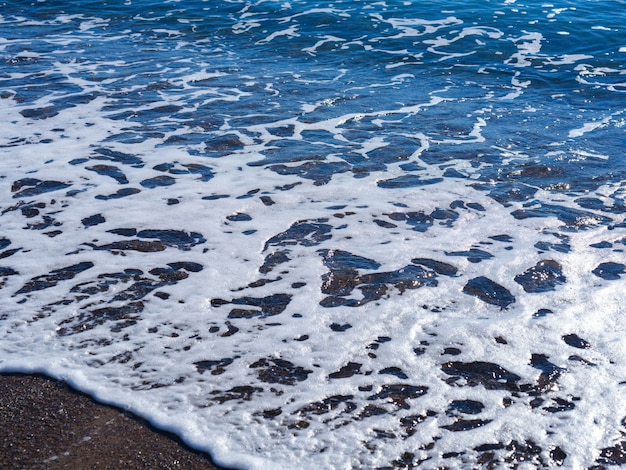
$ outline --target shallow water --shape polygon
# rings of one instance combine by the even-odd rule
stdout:
[[[506,2],[332,2],[53,2],[5,2],[0,11],[0,186],[0,289],[4,300],[0,318],[0,370],[41,371],[66,380],[99,399],[128,408],[227,464],[251,468],[274,468],[297,460],[303,468],[395,468],[524,465],[574,468],[625,463],[623,322],[626,228],[624,219],[626,44],[623,1],[538,3]]]

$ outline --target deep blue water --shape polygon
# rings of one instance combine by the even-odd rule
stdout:
[[[15,71],[27,75],[3,81],[20,103],[33,103],[54,93],[49,114],[104,94],[111,99],[106,111],[120,109],[119,117],[141,123],[149,133],[169,128],[163,117],[203,126],[203,135],[185,136],[190,143],[201,142],[211,130],[222,125],[226,116],[239,129],[260,120],[279,120],[300,114],[302,104],[331,99],[333,107],[322,107],[305,117],[311,121],[352,113],[365,113],[426,102],[431,95],[450,101],[445,106],[433,107],[418,118],[410,114],[385,131],[389,137],[416,130],[436,139],[470,132],[478,116],[488,121],[482,133],[486,140],[458,151],[456,145],[437,144],[425,157],[430,164],[442,164],[455,159],[469,160],[482,180],[497,178],[503,171],[493,146],[524,154],[516,163],[541,163],[566,174],[572,191],[594,190],[601,175],[623,176],[624,47],[626,40],[619,2],[564,2],[550,6],[538,4],[487,2],[433,2],[376,4],[291,2],[285,9],[280,2],[190,2],[155,3],[145,2],[6,2],[3,12],[5,75]],[[227,95],[246,93],[236,101],[220,101],[219,111],[190,96],[189,90],[170,82],[190,72],[194,66],[227,73],[211,83]],[[610,157],[608,161],[579,164],[568,157],[549,155],[555,144],[566,153],[580,149]],[[68,80],[53,65],[56,61],[90,69],[83,78],[94,85],[88,89]],[[178,103],[129,117],[128,107],[158,101],[165,95]],[[570,136],[572,129],[611,117],[594,135]],[[371,136],[365,118],[347,139],[353,143]],[[359,175],[369,170],[346,156],[347,168]],[[98,18],[95,28],[79,31],[91,18]],[[41,55],[37,58],[20,58],[20,54],[31,50]],[[128,57],[123,67],[101,65]],[[247,77],[255,77],[254,85],[243,85]],[[332,139],[332,135],[317,137],[323,142]],[[505,96],[520,92],[513,100]],[[283,32],[269,42],[270,35]]]

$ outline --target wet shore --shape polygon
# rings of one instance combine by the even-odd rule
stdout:
[[[124,411],[96,402],[88,396],[72,389],[66,384],[41,375],[0,374],[0,449],[0,467],[18,469],[61,469],[65,468],[98,469],[134,468],[139,469],[221,469],[211,461],[210,455],[192,450],[174,435],[156,429],[147,422]]]

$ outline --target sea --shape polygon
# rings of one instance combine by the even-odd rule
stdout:
[[[130,411],[213,456],[218,465],[241,469],[608,468],[626,463],[626,2],[622,0],[302,1],[210,0],[0,0],[0,372],[42,373],[61,380],[101,401]]]

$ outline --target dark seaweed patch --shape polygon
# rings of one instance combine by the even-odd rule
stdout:
[[[537,385],[540,390],[547,390],[556,382],[565,369],[554,364],[548,360],[548,356],[542,354],[538,354],[532,354],[530,364],[535,368],[541,370]]]
[[[266,206],[270,206],[275,204],[275,202],[271,197],[267,196],[262,196],[258,199],[260,199],[262,203]]]
[[[155,241],[133,240],[126,241],[120,241],[98,246],[88,244],[88,246],[92,246],[95,250],[100,250],[117,251],[115,250],[123,251],[154,252],[162,251],[166,249],[166,246],[159,242]]]
[[[34,178],[24,178],[14,182],[10,190],[15,193],[12,198],[29,197],[49,192],[61,190],[67,188],[72,185],[69,183],[62,183],[64,182],[50,180],[44,181]]]
[[[80,309],[80,314],[62,321],[59,325],[66,325],[59,330],[59,335],[69,335],[91,329],[99,325],[110,324],[110,330],[114,332],[137,323],[140,319],[140,314],[145,307],[141,299],[155,290],[166,286],[173,285],[189,276],[188,272],[197,272],[202,270],[202,266],[193,262],[177,262],[169,264],[165,267],[152,268],[149,273],[152,277],[145,275],[142,270],[129,268],[121,272],[100,274],[96,279],[73,286],[70,291],[77,300],[93,297],[98,294],[110,292],[111,286],[120,285],[120,289],[116,289],[115,295],[109,300],[95,297],[92,301],[91,306],[95,303],[112,303],[116,305],[87,310],[86,308]],[[61,302],[70,303],[72,299],[66,299]],[[164,292],[160,297],[169,297]],[[129,286],[123,288],[124,283]]]
[[[390,213],[385,215],[394,222],[404,222],[418,232],[426,232],[438,219],[440,225],[452,226],[452,224],[458,217],[458,213],[454,211],[445,209],[441,209],[437,208],[429,214],[427,214],[423,211],[397,212]]]
[[[381,415],[389,413],[387,409],[379,406],[371,405],[366,405],[363,409],[359,414],[357,419],[362,419]]]
[[[18,205],[23,216],[27,218],[32,218],[40,214],[40,209],[44,209],[47,205],[43,202],[33,202],[35,203],[23,204]]]
[[[43,215],[38,222],[29,223],[26,225],[26,229],[33,230],[43,230],[47,229],[51,227],[59,227],[63,224],[52,217],[48,215]],[[59,231],[46,233],[46,234],[53,233],[57,234],[62,232]]]
[[[396,435],[392,432],[374,428],[372,430],[375,434],[375,439],[396,439]]]
[[[275,294],[264,297],[243,297],[239,299],[235,299],[230,302],[236,305],[248,305],[260,308],[262,316],[268,316],[277,315],[285,310],[291,301],[291,295],[287,294]]]
[[[590,343],[575,334],[570,334],[562,336],[562,338],[567,345],[580,349],[586,349],[590,348]]]
[[[584,365],[594,366],[597,365],[585,359],[578,355],[570,355],[568,358],[568,360],[576,362],[578,362]]]
[[[183,250],[187,250],[196,245],[204,243],[206,241],[201,234],[194,232],[187,232],[179,230],[165,230],[152,229],[148,230],[143,230],[137,233],[137,237],[142,238],[151,238],[158,239],[159,241],[167,246],[175,247]]]
[[[49,274],[38,276],[32,279],[16,292],[16,295],[28,293],[45,289],[56,286],[61,281],[73,279],[78,274],[94,266],[93,262],[82,262],[77,264],[54,270],[52,270]]]
[[[621,275],[626,273],[626,265],[620,263],[612,262],[606,262],[602,263],[592,271],[593,274],[603,279],[608,280],[619,280]]]
[[[54,230],[52,231],[44,232],[44,236],[45,235],[52,238],[57,236],[63,233],[61,230]],[[57,225],[61,225],[60,223]]]
[[[244,386],[237,386],[225,391],[215,390],[210,393],[215,396],[212,400],[222,404],[225,402],[233,400],[247,401],[251,400],[254,394],[262,392],[263,388],[246,385]]]
[[[133,228],[120,228],[116,229],[112,229],[107,232],[127,237],[131,237],[136,235],[137,234],[137,230]]]
[[[284,139],[273,142],[272,147],[267,149],[264,153],[264,159],[247,164],[254,167],[259,166],[292,163],[304,161],[312,162],[324,160],[328,152],[328,148],[326,146],[304,140]]]
[[[288,294],[276,294],[260,298],[254,297],[244,297],[227,301],[220,299],[212,299],[211,303],[215,308],[225,304],[244,305],[258,308],[261,310],[253,309],[232,309],[228,317],[231,318],[249,318],[257,316],[264,317],[277,315],[283,312],[291,301],[292,296]]]
[[[189,164],[184,164],[178,167],[176,163],[163,163],[153,167],[154,170],[165,172],[175,175],[192,174],[196,174],[200,175],[199,180],[205,182],[209,181],[213,178],[214,174],[211,168],[206,166],[195,163]]]
[[[128,184],[128,180],[125,174],[118,168],[114,166],[108,165],[95,165],[90,167],[86,167],[87,170],[93,171],[100,175],[108,176],[116,180],[120,184]]]
[[[484,206],[478,203],[470,202],[466,204],[468,205],[466,206],[477,211],[481,212],[485,212],[486,210]]]
[[[100,200],[105,200],[118,199],[136,194],[142,191],[138,189],[134,188],[122,188],[112,194],[108,195],[98,195],[94,198]]]
[[[489,236],[488,238],[492,239],[496,241],[502,242],[509,243],[513,242],[513,238],[509,235],[505,234],[498,234],[500,235]]]
[[[608,225],[612,220],[611,218],[599,215],[592,212],[584,211],[555,205],[540,203],[536,203],[536,207],[516,210],[511,213],[516,219],[521,220],[528,218],[538,217],[542,218],[549,217],[556,217],[565,224],[566,228],[573,230],[585,229],[590,228],[599,224]]]
[[[321,287],[321,291],[326,294],[332,294],[332,301],[328,300],[322,300],[324,306],[331,306],[327,303],[342,305],[347,300],[339,297],[349,295],[358,283],[358,271],[353,269],[350,270],[338,271],[332,271],[323,275],[322,278],[323,283]]]
[[[287,255],[291,252],[288,250],[280,250],[271,253],[267,255],[262,266],[259,268],[259,272],[265,274],[270,272],[277,266],[287,262],[291,259]]]
[[[200,175],[198,179],[201,181],[206,182],[213,178],[214,174],[211,168],[203,165],[193,163],[191,164],[186,164],[182,165],[187,169],[189,173],[194,174]]]
[[[142,279],[143,271],[136,269],[126,269],[122,272],[100,274],[96,280],[78,284],[71,288],[70,292],[79,294],[94,295],[99,293],[108,291],[110,286],[119,283],[126,283],[132,281],[138,281]]]
[[[534,442],[530,440],[526,440],[523,444],[513,439],[506,447],[507,452],[504,461],[508,463],[518,463],[527,462],[538,466],[545,467],[544,461],[541,455],[543,449]]]
[[[464,414],[472,414],[470,415],[478,414],[482,412],[484,408],[484,404],[478,401],[472,400],[453,400],[448,407],[447,414],[451,415],[456,413],[456,412]]]
[[[424,232],[428,230],[433,224],[433,218],[422,211],[418,212],[411,212],[405,213],[397,212],[386,214],[388,218],[396,222],[404,222],[412,227],[414,231]]]
[[[471,419],[473,420],[461,419],[457,419],[454,423],[446,425],[441,426],[441,428],[454,432],[465,431],[475,429],[484,426],[493,420]]]
[[[145,188],[151,189],[159,187],[170,186],[176,183],[175,178],[165,175],[161,175],[155,177],[143,180],[140,183],[141,186]]]
[[[198,272],[202,271],[203,267],[200,263],[185,261],[181,262],[178,262],[168,263],[168,266],[172,267],[172,268],[177,270],[180,269],[184,269],[190,272]]]
[[[141,279],[134,283],[126,289],[116,294],[112,299],[112,301],[134,301],[142,299],[155,290],[167,285],[172,285],[179,281],[187,278],[189,274],[182,272],[176,272],[176,279],[171,279],[165,282],[154,280]]]
[[[598,464],[613,465],[622,465],[626,464],[626,441],[621,441],[613,446],[604,448],[601,450],[600,455],[597,460]]]
[[[600,210],[606,212],[618,214],[623,214],[626,210],[626,206],[622,203],[615,203],[611,205],[606,205],[601,199],[592,197],[581,197],[583,198],[578,198],[574,201],[581,207],[587,209],[596,210]]]
[[[233,214],[226,217],[228,221],[234,222],[238,222],[249,221],[253,220],[251,216],[245,213],[235,213],[237,214]]]
[[[1,253],[0,254],[0,259],[3,259],[9,257],[13,255],[19,251],[23,249],[21,248],[13,248],[15,249],[6,250]]]
[[[140,313],[144,310],[144,305],[142,301],[137,301],[118,307],[104,307],[91,310],[84,310],[75,317],[60,322],[59,325],[71,324],[71,327],[62,327],[56,332],[60,336],[67,336],[89,330],[106,323],[112,323],[110,327],[110,332],[119,332],[124,328],[135,325],[140,318]]]
[[[541,318],[545,317],[550,314],[554,313],[552,310],[543,308],[541,310],[540,308],[537,312],[533,313],[533,318]]]
[[[229,365],[233,363],[236,358],[227,357],[217,360],[209,360],[199,361],[194,363],[198,372],[202,374],[206,371],[211,371],[211,375],[220,375],[225,372],[225,368]]]
[[[206,149],[207,149],[206,156],[217,158],[233,153],[243,148],[243,144],[235,134],[227,134],[215,137],[209,140],[205,141]]]
[[[568,253],[572,250],[570,244],[565,241],[558,243],[551,242],[545,241],[540,241],[535,244],[534,247],[541,252],[554,251],[562,253]]]
[[[359,256],[343,250],[332,250],[325,249],[316,251],[322,256],[324,265],[331,270],[340,270],[363,269],[374,270],[380,268],[380,263],[365,257]]]
[[[562,466],[567,457],[567,454],[558,446],[555,447],[555,448],[550,451],[550,457],[554,463],[558,466]]]
[[[433,417],[437,415],[436,411],[428,410],[426,413],[418,415],[411,415],[400,418],[400,424],[404,429],[406,433],[406,437],[410,437],[417,432],[417,426],[428,419],[429,417]]]
[[[287,426],[288,429],[296,429],[294,430],[304,429],[308,428],[310,425],[310,423],[306,421],[302,420],[296,422],[290,423]]]
[[[354,395],[333,395],[335,396],[330,396],[320,401],[308,404],[302,407],[293,413],[307,416],[314,415],[319,415],[326,414],[337,409],[342,405],[343,405],[342,413],[350,413],[356,409],[356,405],[352,400]]]
[[[224,337],[228,337],[232,336],[238,332],[239,332],[239,328],[233,325],[228,321],[226,321],[225,324],[228,330],[219,336]]]
[[[602,241],[600,242],[591,244],[588,246],[595,248],[603,249],[612,248],[613,246],[614,245],[610,242],[606,241]]]
[[[399,408],[405,409],[409,409],[410,407],[406,400],[420,397],[426,394],[429,388],[425,386],[417,386],[405,384],[386,384],[381,386],[380,391],[377,393],[366,398],[371,401],[376,400],[385,400],[392,403]]]
[[[411,260],[411,263],[430,269],[437,273],[437,274],[449,276],[456,276],[458,269],[450,264],[430,259],[424,258],[415,258]]]
[[[404,175],[386,180],[377,181],[377,186],[387,189],[400,188],[410,188],[424,186],[439,183],[444,180],[441,178],[437,178],[423,179],[416,175]]]
[[[5,286],[9,276],[11,276],[19,274],[18,272],[13,269],[9,267],[0,267],[0,289],[1,289]]]
[[[51,107],[35,108],[25,109],[19,112],[23,117],[33,119],[47,119],[58,115],[59,110],[54,107],[50,106]]]
[[[352,325],[348,324],[349,323],[344,324],[332,323],[332,324],[328,326],[330,327],[332,331],[339,332],[343,332],[347,330],[348,329],[352,328]]]
[[[250,368],[257,368],[258,379],[263,382],[270,383],[277,383],[285,385],[293,385],[297,382],[306,380],[309,374],[314,372],[295,365],[289,361],[281,359],[261,359],[250,365]]]
[[[105,218],[100,214],[95,214],[95,215],[87,217],[82,219],[81,222],[86,228],[89,227],[93,226],[106,222]]]
[[[141,271],[127,270],[128,274],[133,274],[132,278],[135,282],[126,289],[120,292],[113,297],[112,301],[133,301],[140,300],[153,291],[159,288],[175,284],[182,280],[186,279],[189,275],[185,270],[192,272],[197,272],[198,266],[192,266],[191,269],[187,269],[187,263],[171,263],[165,268],[153,268],[149,273],[154,276],[158,276],[158,279],[152,279],[144,277],[140,277]],[[199,266],[200,270],[203,268]]]
[[[493,255],[483,250],[473,248],[469,250],[453,252],[444,252],[448,256],[453,256],[466,257],[468,261],[474,263],[478,263],[484,260],[488,259],[493,258]]]
[[[320,305],[324,307],[348,306],[353,307],[362,306],[369,302],[380,299],[387,294],[390,286],[394,286],[401,293],[408,289],[415,289],[425,285],[432,286],[437,286],[436,275],[431,271],[427,271],[415,265],[409,265],[394,271],[359,275],[357,269],[332,270],[322,276],[322,293],[329,295],[321,301]],[[362,299],[347,298],[356,287],[362,292]]]
[[[272,165],[267,168],[281,175],[296,175],[305,179],[313,180],[315,185],[322,185],[326,184],[331,180],[333,175],[350,171],[350,166],[344,162],[306,162],[298,166],[276,165]]]
[[[178,230],[159,230],[155,229],[143,230],[138,232],[134,229],[129,229],[121,228],[109,230],[109,232],[119,235],[129,237],[135,236],[140,239],[157,239],[153,241],[139,240],[125,240],[99,246],[90,244],[87,244],[97,250],[130,250],[144,252],[153,252],[162,251],[169,247],[174,247],[187,252],[191,247],[206,242],[200,233],[192,232],[186,232]]]
[[[542,455],[544,450],[531,440],[520,442],[514,440],[506,444],[500,443],[482,444],[473,449],[479,453],[477,464],[482,468],[487,468],[492,469],[504,467],[509,468],[518,468],[519,464],[529,465],[533,468],[546,468],[547,466]],[[566,457],[565,453],[561,451],[555,453],[555,457],[551,457],[556,465],[560,465]]]
[[[239,196],[238,195],[236,199],[247,199],[252,198],[255,194],[259,193],[260,189],[259,188],[255,188],[246,192],[245,194]]]
[[[261,416],[266,419],[272,419],[282,414],[282,409],[280,408],[276,408],[274,409],[269,409],[260,411],[262,412],[256,412],[252,414],[255,416]]]
[[[13,269],[9,267],[0,267],[0,275],[1,277],[5,277],[19,274],[18,272]]]
[[[575,408],[575,404],[571,401],[566,400],[562,398],[556,397],[551,400],[552,405],[542,408],[546,411],[551,413],[555,413],[573,410]]]
[[[244,309],[234,308],[229,312],[228,318],[233,319],[245,318],[247,319],[255,317],[260,317],[264,315],[261,311],[254,309]]]
[[[528,269],[521,274],[515,276],[514,280],[523,287],[524,291],[531,293],[540,293],[554,290],[557,285],[566,283],[566,279],[562,272],[562,268],[560,264],[553,260],[544,260],[538,262],[535,266]]]
[[[484,302],[504,308],[515,302],[515,297],[504,287],[498,284],[486,277],[480,276],[467,282],[463,289],[464,293],[478,298]]]
[[[477,183],[472,185],[475,189],[491,191],[487,195],[504,206],[509,206],[511,202],[520,202],[527,201],[534,197],[537,191],[534,187],[516,182],[499,182],[494,190],[490,185]]]
[[[346,365],[341,367],[339,371],[329,374],[329,378],[331,379],[348,378],[356,374],[361,374],[360,369],[363,364],[352,362],[348,362]]]
[[[383,228],[391,229],[393,228],[397,228],[397,225],[394,224],[389,222],[378,219],[374,219],[373,222],[377,224],[379,226]]]
[[[401,368],[397,367],[388,367],[379,371],[379,374],[385,374],[392,375],[402,380],[404,380],[408,379],[408,375],[404,373]]]
[[[144,163],[139,157],[121,152],[105,148],[99,148],[94,150],[94,155],[91,156],[92,159],[105,160],[111,161],[122,164],[131,166],[135,168],[139,168],[143,167]]]
[[[326,223],[329,219],[319,219],[312,221],[300,221],[296,222],[286,230],[270,238],[265,244],[264,252],[271,246],[288,246],[292,245],[313,246],[318,245],[324,241],[331,239],[331,234],[332,226]]]
[[[494,363],[478,361],[474,362],[449,362],[442,364],[441,368],[443,372],[451,376],[446,382],[451,385],[455,385],[462,378],[466,380],[467,385],[473,387],[479,385],[483,386],[489,390],[507,390],[516,391],[520,389],[518,383],[522,377],[509,371]]]

